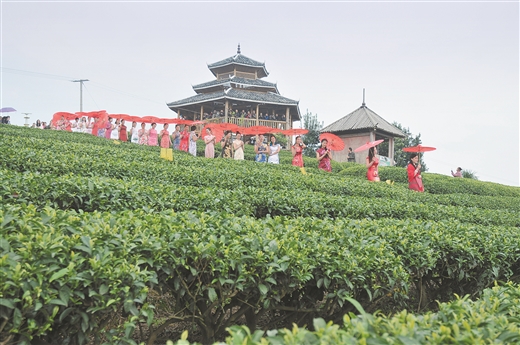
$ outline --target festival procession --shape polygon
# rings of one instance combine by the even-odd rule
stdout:
[[[318,168],[327,172],[333,171],[331,161],[365,164],[367,181],[380,182],[378,165],[394,165],[394,144],[396,139],[406,137],[405,133],[366,106],[364,88],[362,106],[351,113],[320,130],[319,138],[314,138],[315,142],[304,142],[308,129],[294,127],[294,122],[302,122],[298,101],[283,96],[279,93],[277,85],[263,80],[268,74],[265,65],[242,54],[238,44],[237,55],[208,65],[208,69],[217,79],[192,86],[197,95],[166,104],[168,108],[177,114],[177,118],[164,118],[152,116],[134,116],[126,114],[110,114],[106,111],[74,112],[56,112],[49,123],[37,120],[33,127],[84,133],[111,140],[136,144],[161,147],[161,158],[172,161],[174,150],[184,151],[197,156],[197,145],[205,145],[204,158],[225,158],[244,161],[245,144],[254,145],[255,161],[259,163],[280,164],[280,151],[287,148],[292,154],[292,165],[300,168],[302,173],[306,174],[304,156],[315,156]],[[409,189],[423,193],[424,189],[421,174],[421,153],[435,150],[435,148],[418,145],[403,148],[409,155],[407,169]],[[388,145],[387,152],[388,157],[378,154],[378,146],[384,142]],[[463,177],[460,166],[452,176]],[[10,116],[4,116],[1,121],[8,124]],[[13,111],[12,107],[4,110]]]
[[[136,144],[161,147],[161,158],[173,161],[173,150],[185,151],[196,157],[199,138],[205,146],[205,158],[225,158],[244,161],[244,137],[250,137],[255,150],[255,162],[279,164],[279,153],[282,149],[282,145],[278,143],[276,134],[286,136],[294,136],[294,143],[289,147],[293,157],[292,165],[301,168],[305,174],[303,152],[306,147],[301,136],[309,133],[307,129],[292,129],[282,130],[265,126],[242,127],[231,123],[211,123],[181,119],[160,118],[151,116],[141,117],[122,114],[108,114],[105,110],[86,113],[73,113],[59,112],[54,114],[50,124],[51,129],[90,134],[118,142],[130,142]],[[331,163],[333,151],[343,151],[346,143],[335,134],[325,132],[319,136],[320,146],[315,150],[319,169],[328,172],[332,171]],[[421,174],[420,153],[434,151],[434,147],[418,145],[413,147],[407,147],[402,150],[410,153],[407,171],[410,190],[424,192]],[[378,170],[379,160],[377,146],[385,141],[381,139],[360,146],[353,150],[349,147],[349,154],[351,158],[353,153],[366,153],[365,163],[367,168],[366,180],[380,182]],[[456,174],[452,172],[453,177],[462,177],[459,167]],[[170,123],[174,129],[170,131]],[[156,128],[159,123],[160,129]]]

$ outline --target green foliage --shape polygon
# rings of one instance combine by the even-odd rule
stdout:
[[[313,114],[307,110],[305,114],[303,114],[303,128],[310,130],[308,133],[302,136],[302,140],[307,146],[304,150],[303,155],[310,157],[317,157],[315,152],[319,147],[320,142],[319,141],[320,130],[323,128],[323,122],[319,122],[317,114]]]
[[[230,336],[226,338],[225,344],[267,345],[332,344],[435,344],[439,345],[452,344],[520,344],[520,329],[518,319],[520,312],[520,286],[511,284],[486,290],[479,301],[472,301],[466,296],[447,303],[440,303],[438,312],[416,315],[405,310],[393,316],[366,313],[363,309],[358,307],[358,314],[350,313],[344,316],[342,325],[320,319],[313,320],[313,330],[295,326],[291,329],[272,330],[267,332],[257,331],[253,333],[245,326],[236,326],[229,328]],[[181,340],[170,345],[190,345],[188,341]]]
[[[476,172],[468,169],[464,169],[463,171],[462,169],[462,174],[463,178],[478,180],[478,175],[477,177]]]
[[[393,185],[365,181],[366,167],[351,163],[334,163],[332,174],[318,170],[315,158],[305,158],[308,176],[291,166],[290,152],[281,152],[281,165],[252,163],[253,147],[246,145],[246,161],[200,158],[176,151],[174,163],[159,159],[159,148],[113,142],[84,134],[0,126],[0,226],[0,282],[0,321],[0,341],[25,344],[33,342],[80,344],[86,343],[133,344],[137,341],[152,341],[169,322],[177,329],[196,328],[205,344],[225,337],[226,328],[246,332],[232,342],[286,342],[291,332],[282,330],[262,338],[262,332],[232,327],[245,317],[248,328],[255,330],[259,321],[267,317],[275,327],[311,325],[315,318],[340,321],[347,313],[357,333],[346,324],[326,337],[347,336],[354,342],[378,330],[377,341],[402,342],[403,333],[391,333],[385,322],[406,333],[397,321],[377,314],[356,324],[352,312],[360,308],[371,310],[382,308],[395,312],[403,308],[425,310],[435,308],[435,300],[451,300],[453,293],[478,295],[495,280],[517,279],[520,274],[520,189],[487,182],[424,173],[427,194],[409,191],[404,167],[380,167],[381,178],[396,181]],[[301,343],[301,339],[321,339],[324,321],[315,321],[315,332],[297,328],[292,343]],[[489,317],[489,334],[515,340],[510,333],[497,333]],[[133,331],[146,323],[150,329],[145,338]],[[422,319],[407,313],[405,320],[420,325]],[[435,330],[428,333],[421,328],[414,335],[437,337]],[[365,323],[370,331],[360,329]]]
[[[409,162],[410,153],[401,150],[405,147],[409,147],[418,145],[422,144],[421,135],[420,133],[414,137],[409,128],[405,127],[399,123],[395,122],[391,124],[398,128],[405,133],[406,137],[404,138],[394,138],[394,159],[397,167],[406,167]],[[388,151],[389,147],[388,142],[382,142],[378,147],[379,154],[385,156],[389,156]],[[428,170],[424,161],[424,153],[420,153],[420,157],[421,171],[426,171]]]

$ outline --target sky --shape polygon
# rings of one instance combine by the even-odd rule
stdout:
[[[258,1],[254,2],[94,1],[26,2],[1,0],[1,54],[0,107],[13,107],[18,111],[11,113],[11,124],[24,125],[24,113],[30,113],[30,125],[37,120],[49,121],[56,111],[75,112],[80,111],[80,84],[71,80],[88,79],[83,88],[83,111],[99,110],[141,116],[176,117],[165,104],[195,95],[191,86],[215,79],[206,65],[234,55],[240,42],[242,55],[264,63],[269,74],[264,80],[276,83],[282,96],[299,101],[300,113],[313,112],[325,126],[361,107],[364,88],[366,105],[389,122],[397,122],[410,129],[413,135],[421,134],[423,145],[437,147],[436,151],[425,153],[425,162],[430,172],[448,175],[459,166],[474,172],[480,179],[519,187],[519,1],[489,2],[412,1],[302,2]]]

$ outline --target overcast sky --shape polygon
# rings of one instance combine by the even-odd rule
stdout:
[[[264,80],[276,82],[281,95],[300,101],[300,113],[313,112],[327,125],[357,109],[362,104],[362,89],[366,88],[366,105],[389,122],[399,122],[415,134],[420,133],[424,145],[437,147],[436,151],[424,155],[430,172],[448,174],[458,166],[475,171],[481,180],[519,186],[519,2],[314,2],[198,2],[32,2],[1,1],[1,107],[14,107],[18,112],[10,113],[12,124],[23,125],[23,113],[31,113],[30,124],[37,120],[48,121],[58,111],[79,112],[79,84],[69,81],[73,79],[89,79],[83,91],[83,111],[99,110],[142,116],[174,117],[165,104],[196,94],[190,86],[215,79],[206,65],[234,55],[240,42],[243,55],[265,63],[269,74]]]

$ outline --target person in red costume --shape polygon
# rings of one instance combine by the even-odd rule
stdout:
[[[119,140],[122,141],[128,141],[127,126],[125,125],[125,121],[126,120],[122,119],[120,125],[119,136]]]
[[[424,192],[424,189],[422,181],[421,172],[421,166],[419,162],[419,157],[417,153],[412,153],[410,157],[410,161],[407,167],[407,171],[409,184],[409,188],[416,191],[420,192]]]
[[[301,138],[301,136],[297,136],[295,144],[291,147],[292,154],[293,156],[292,165],[295,166],[300,167],[304,167],[304,161],[303,163],[302,153],[306,146],[303,142]]]
[[[331,172],[331,153],[330,149],[327,148],[328,143],[328,139],[323,139],[321,142],[321,146],[316,152],[316,157],[319,163],[318,164],[318,168],[325,171],[330,172]]]
[[[378,175],[378,168],[379,160],[377,156],[377,147],[373,147],[369,149],[369,153],[367,159],[366,157],[367,175],[367,179],[370,181],[375,181],[379,183],[380,179]]]

